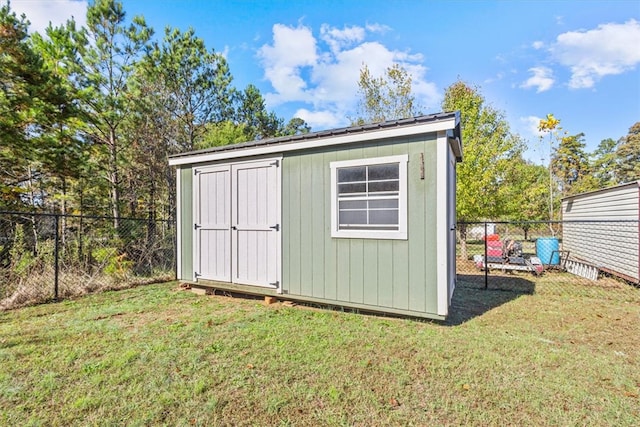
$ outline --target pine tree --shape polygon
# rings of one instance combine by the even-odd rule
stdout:
[[[640,180],[640,122],[636,122],[629,130],[629,133],[619,141],[616,156],[618,161],[618,165],[616,173],[618,181],[622,183],[636,180]]]

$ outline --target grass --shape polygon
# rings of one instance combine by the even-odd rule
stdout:
[[[638,425],[640,421],[640,304],[564,295],[491,291],[459,287],[454,298],[452,315],[447,323],[435,323],[277,304],[266,306],[258,300],[220,296],[197,296],[170,283],[91,295],[84,298],[0,313],[0,425],[185,425],[229,426],[234,425],[359,425]]]
[[[487,288],[493,290],[511,291],[522,294],[552,294],[569,297],[586,297],[594,299],[633,303],[640,303],[640,288],[619,278],[601,273],[596,281],[591,280],[557,269],[546,270],[542,275],[536,276],[529,272],[516,272],[507,270],[491,269],[486,280]],[[485,289],[485,272],[478,269],[472,260],[464,260],[457,258],[457,279],[463,286],[481,289]]]

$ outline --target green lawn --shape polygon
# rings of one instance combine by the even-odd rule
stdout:
[[[458,287],[454,300],[454,312],[448,323],[434,323],[277,304],[266,306],[259,300],[214,296],[197,296],[170,283],[88,296],[75,300],[0,313],[0,425],[16,426],[119,425],[310,425],[419,425],[592,425],[631,426],[640,424],[640,307],[638,303],[549,294],[490,291]]]

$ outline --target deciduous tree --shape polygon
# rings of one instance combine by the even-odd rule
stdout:
[[[442,107],[444,111],[460,110],[461,116],[461,125],[464,159],[457,167],[457,215],[462,224],[459,230],[462,246],[462,256],[466,258],[466,228],[463,223],[501,217],[508,212],[508,199],[500,187],[511,184],[505,181],[509,168],[513,166],[513,160],[519,158],[523,143],[519,136],[512,133],[503,113],[487,105],[478,88],[470,86],[458,80],[446,89]]]
[[[504,184],[500,188],[501,198],[505,199],[506,211],[503,218],[519,223],[524,232],[524,238],[527,240],[532,221],[545,220],[547,213],[548,187],[548,167],[537,165],[518,156],[512,160],[505,173]]]
[[[549,187],[548,196],[548,220],[553,222],[556,203],[557,183],[554,177],[552,165],[552,157],[554,148],[554,144],[557,144],[561,137],[559,132],[563,129],[560,125],[560,120],[555,118],[553,114],[548,114],[545,118],[540,120],[538,127],[538,130],[544,134],[539,138],[543,139],[545,133],[549,141],[549,157],[548,174],[549,178],[548,183]],[[553,236],[556,232],[551,223],[550,222],[549,227]]]
[[[397,63],[386,69],[384,76],[374,77],[365,63],[360,71],[358,86],[359,101],[356,120],[352,120],[352,125],[382,122],[386,120],[395,120],[414,116],[420,114],[412,88],[412,78],[408,71]]]

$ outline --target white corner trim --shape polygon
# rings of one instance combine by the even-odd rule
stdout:
[[[448,246],[448,219],[447,214],[448,190],[448,174],[447,176],[449,146],[448,139],[446,132],[440,131],[437,138],[436,161],[436,245],[437,299],[437,314],[443,316],[447,315],[449,306],[448,301],[449,286],[448,279],[448,265],[447,260],[449,255]]]
[[[277,202],[276,212],[278,224],[281,224],[280,231],[277,232],[276,255],[276,278],[278,285],[276,292],[278,294],[283,294],[283,281],[282,277],[283,263],[282,248],[283,244],[282,219],[282,171],[283,167],[282,162],[283,160],[281,156],[271,159],[279,161],[279,165],[276,172]]]
[[[182,230],[181,232],[182,221],[181,206],[182,208],[181,191],[181,179],[180,177],[182,172],[182,168],[177,168],[176,171],[176,240],[176,280],[183,280],[182,275],[182,252],[181,248],[182,240]]]
[[[173,166],[245,157],[271,154],[320,147],[341,145],[365,141],[374,141],[383,139],[417,135],[428,133],[444,131],[455,128],[455,118],[448,119],[417,125],[373,131],[364,131],[352,134],[338,135],[332,135],[288,143],[276,143],[272,145],[266,145],[243,149],[219,151],[169,158],[169,165]]]

